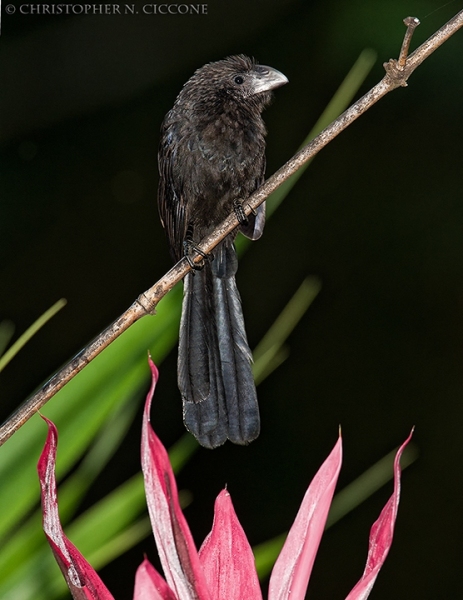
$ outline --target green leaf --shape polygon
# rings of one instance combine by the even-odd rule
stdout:
[[[4,355],[0,357],[0,373],[12,359],[31,338],[60,310],[66,305],[66,299],[60,299],[36,320],[5,353]],[[0,341],[0,355],[2,355],[3,347]]]
[[[289,353],[283,346],[287,338],[298,323],[317,295],[321,288],[321,283],[316,277],[308,277],[303,282],[268,331],[256,348],[254,352],[254,360],[253,371],[257,385],[286,359]]]

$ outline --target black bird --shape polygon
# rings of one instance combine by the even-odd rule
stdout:
[[[222,444],[228,439],[237,444],[247,444],[259,435],[260,422],[256,391],[251,368],[252,358],[246,336],[240,298],[235,281],[237,258],[233,242],[238,230],[253,240],[261,237],[265,219],[265,206],[261,205],[255,214],[246,219],[242,210],[243,203],[264,181],[266,128],[260,114],[271,99],[271,90],[287,83],[287,78],[277,70],[259,64],[242,54],[204,65],[186,82],[162,124],[158,159],[160,175],[158,202],[160,217],[167,234],[173,259],[177,261],[195,251],[195,246],[235,209],[241,225],[214,249],[213,256],[205,259],[203,268],[187,275],[184,281],[184,295],[180,328],[178,364],[178,383],[183,401],[184,424],[203,446],[213,448]]]

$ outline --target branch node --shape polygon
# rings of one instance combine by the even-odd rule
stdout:
[[[138,296],[138,297],[136,302],[141,306],[147,315],[155,315],[156,313],[156,303],[150,301],[148,297],[143,293]]]
[[[407,87],[407,79],[410,74],[400,68],[397,59],[390,59],[387,63],[383,63],[383,66],[386,72],[387,76],[393,84],[394,88],[402,86],[403,87]]]

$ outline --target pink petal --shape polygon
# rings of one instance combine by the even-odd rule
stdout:
[[[387,503],[384,507],[378,519],[373,525],[370,532],[369,549],[367,561],[363,575],[359,581],[347,597],[346,600],[364,600],[368,597],[381,568],[384,563],[392,543],[394,530],[400,497],[400,459],[403,452],[410,440],[413,434],[413,429],[409,436],[399,449],[396,455],[394,463],[394,490],[392,495]]]
[[[215,600],[263,600],[256,571],[254,557],[246,536],[234,510],[230,495],[227,490],[223,490],[218,496],[215,503],[214,519],[212,530],[205,540],[199,552],[200,559],[211,596]]]
[[[136,574],[133,600],[177,600],[176,596],[170,589],[162,577],[146,558],[138,568]]]
[[[269,585],[269,600],[304,600],[308,583],[325,525],[340,470],[342,459],[342,442],[340,438],[312,481],[306,493],[293,525],[273,569]]]
[[[185,600],[209,600],[209,595],[195,545],[187,523],[179,504],[177,488],[166,450],[150,426],[149,419],[151,402],[158,376],[156,367],[150,358],[149,362],[152,373],[152,384],[146,400],[143,423],[141,454],[142,468],[144,474],[146,497],[153,531],[161,562],[168,585],[175,593],[176,597]]]
[[[97,574],[91,566],[64,534],[59,520],[55,471],[57,440],[58,436],[56,428],[50,420],[44,419],[48,425],[48,436],[37,467],[41,486],[42,509],[43,515],[43,527],[49,543],[74,599],[83,600],[115,600]]]

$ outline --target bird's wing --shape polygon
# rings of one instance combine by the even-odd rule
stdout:
[[[177,261],[184,256],[183,245],[186,235],[186,206],[183,182],[180,176],[180,169],[177,170],[179,146],[174,126],[166,124],[162,127],[158,157],[160,176],[158,192],[158,208],[162,224],[166,231],[172,256]]]
[[[262,235],[265,223],[266,205],[264,201],[257,209],[255,214],[251,214],[248,218],[248,222],[244,224],[241,224],[239,228],[242,234],[252,240],[258,240]],[[265,156],[262,156],[261,163],[262,162],[260,176],[256,179],[254,188],[251,192],[251,194],[259,188],[264,183],[265,177],[265,167],[266,165]]]

